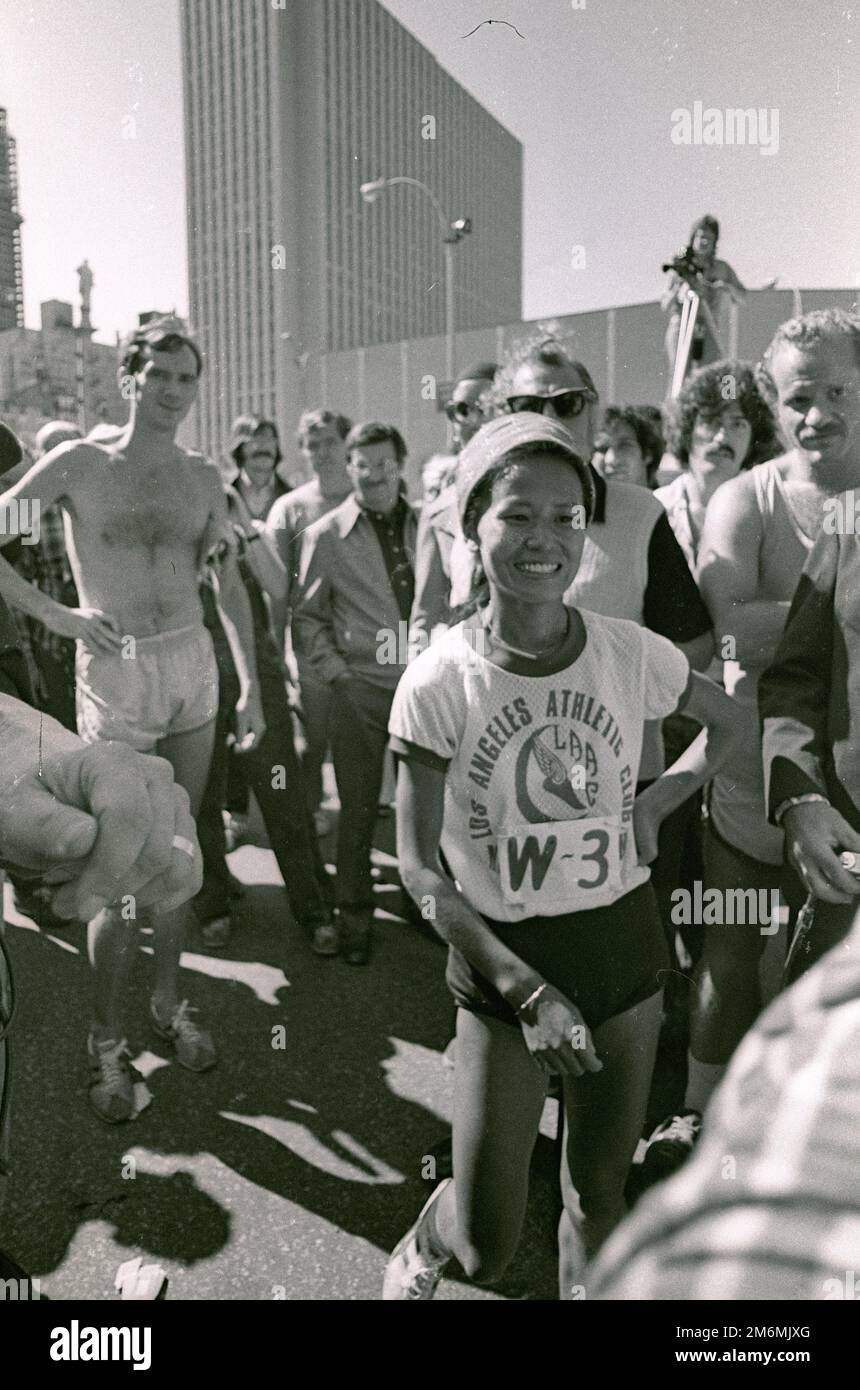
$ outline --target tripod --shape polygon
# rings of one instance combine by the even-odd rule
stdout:
[[[676,398],[682,390],[688,367],[696,326],[700,316],[710,331],[717,348],[718,355],[723,355],[714,318],[708,305],[691,285],[687,282],[684,289],[679,334],[675,357],[670,394],[670,398]]]

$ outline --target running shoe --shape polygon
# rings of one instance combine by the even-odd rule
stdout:
[[[152,1000],[150,1011],[153,1025],[158,1034],[173,1045],[177,1061],[183,1066],[195,1072],[203,1072],[213,1067],[217,1060],[217,1053],[211,1036],[191,1019],[190,1014],[197,1011],[191,1009],[187,1000],[182,1001],[177,1007],[169,1023],[165,1025],[157,1016],[154,1000]]]
[[[134,1089],[135,1075],[128,1061],[130,1054],[125,1038],[120,1041],[109,1039],[97,1042],[91,1033],[88,1040],[88,1052],[90,1064],[89,1100],[94,1111],[105,1123],[118,1123],[132,1119],[134,1111]]]
[[[642,1190],[669,1177],[680,1168],[692,1152],[701,1130],[702,1118],[700,1112],[691,1110],[668,1118],[658,1125],[650,1136],[642,1163],[640,1176]]]
[[[407,1301],[432,1300],[450,1257],[433,1255],[428,1248],[424,1228],[428,1212],[451,1181],[447,1179],[437,1187],[423,1207],[415,1223],[397,1245],[388,1260],[385,1270],[382,1301]]]

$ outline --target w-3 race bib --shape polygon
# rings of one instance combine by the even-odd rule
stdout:
[[[626,835],[620,818],[582,818],[584,819],[524,824],[498,837],[498,864],[505,901],[527,907],[529,915],[545,915],[549,909],[569,912],[608,905],[623,894],[622,857],[622,836]]]

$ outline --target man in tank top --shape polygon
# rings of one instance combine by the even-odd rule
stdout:
[[[767,820],[757,698],[759,677],[775,658],[799,577],[833,498],[860,484],[860,431],[856,425],[860,328],[857,318],[837,309],[810,313],[779,327],[759,370],[760,384],[774,406],[789,451],[738,476],[720,487],[708,507],[699,554],[699,582],[715,624],[718,654],[725,659],[725,687],[735,698],[742,737],[713,782],[706,842],[706,876],[710,889],[754,891],[771,902],[782,881],[783,832]],[[698,1117],[723,1075],[734,1050],[761,1010],[758,964],[763,947],[776,925],[767,920],[737,924],[724,913],[722,923],[706,927],[705,952],[697,970],[684,1124],[653,1135],[649,1152],[658,1144],[663,1170],[689,1151],[697,1130]]]

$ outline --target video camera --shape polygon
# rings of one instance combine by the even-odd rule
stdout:
[[[677,276],[689,284],[701,277],[702,267],[698,257],[693,249],[692,244],[687,244],[680,253],[667,263],[663,264],[661,268],[664,274],[673,270]]]

